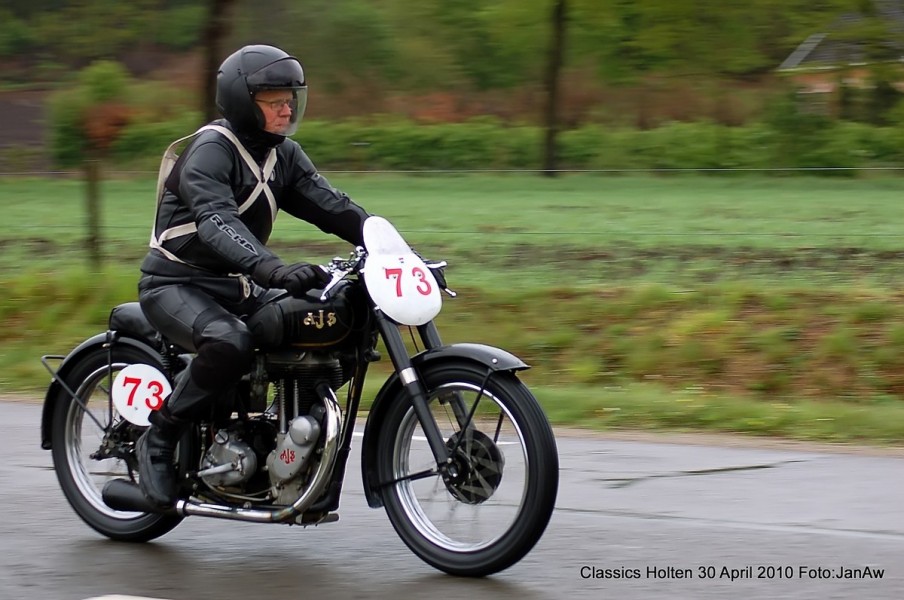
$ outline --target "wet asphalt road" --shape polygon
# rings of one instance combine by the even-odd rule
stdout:
[[[383,511],[368,509],[361,491],[357,457],[350,467],[338,523],[309,528],[251,524],[191,517],[166,536],[145,545],[117,544],[97,535],[76,517],[59,491],[48,452],[39,449],[39,405],[0,402],[0,599],[73,600],[116,594],[172,599],[220,600],[274,598],[494,598],[498,599],[569,598],[901,598],[904,594],[904,454],[880,455],[798,447],[717,446],[698,441],[631,441],[604,436],[559,435],[561,482],[556,511],[543,539],[524,560],[501,574],[480,580],[463,580],[438,573],[409,552],[393,531]],[[836,578],[841,568],[870,570],[876,577]]]

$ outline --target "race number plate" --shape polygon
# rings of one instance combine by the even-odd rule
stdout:
[[[388,317],[399,324],[417,326],[429,322],[440,312],[442,301],[439,287],[431,272],[424,263],[412,250],[392,225],[382,217],[370,217],[364,223],[364,239],[368,254],[364,277],[368,291],[376,304]]]
[[[148,418],[151,412],[160,408],[168,395],[172,392],[172,388],[166,377],[157,368],[144,364],[132,364],[121,370],[114,380],[111,392],[113,404],[119,413],[128,421],[138,426],[149,426]]]

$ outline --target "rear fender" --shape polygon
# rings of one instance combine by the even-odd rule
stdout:
[[[56,372],[46,392],[43,406],[41,424],[41,448],[48,450],[52,448],[51,439],[52,423],[56,405],[65,389],[59,379],[65,379],[73,368],[77,365],[84,356],[98,348],[106,348],[111,344],[126,345],[131,346],[163,362],[161,354],[145,341],[129,337],[117,335],[117,332],[111,330],[104,333],[98,334],[82,342],[65,357]]]
[[[378,508],[383,505],[382,492],[379,488],[376,464],[380,437],[383,433],[383,424],[393,399],[404,390],[398,373],[393,373],[383,385],[377,394],[369,411],[362,442],[362,472],[365,495],[370,508]],[[482,344],[459,343],[426,350],[412,357],[412,365],[419,374],[428,366],[446,362],[468,363],[486,368],[491,371],[517,371],[530,368],[520,358],[502,349]]]

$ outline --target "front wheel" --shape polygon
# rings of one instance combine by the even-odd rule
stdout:
[[[467,364],[429,365],[422,374],[428,397],[428,405],[452,455],[452,473],[440,474],[413,407],[403,391],[393,401],[382,430],[378,450],[378,469],[387,515],[400,537],[413,552],[432,566],[454,575],[479,577],[498,572],[516,563],[534,547],[547,526],[553,510],[558,486],[558,455],[552,430],[536,399],[512,372],[495,372],[487,380],[485,367]]]
[[[112,478],[138,479],[134,451],[135,443],[145,428],[131,424],[120,416],[110,401],[110,390],[117,373],[130,364],[143,363],[162,369],[157,359],[129,346],[112,347],[112,365],[108,364],[108,350],[100,347],[84,356],[65,377],[65,381],[84,403],[87,412],[62,388],[56,402],[52,428],[52,457],[58,480],[66,498],[75,511],[90,527],[110,538],[123,541],[144,542],[163,535],[180,523],[181,517],[155,514],[117,511],[104,504],[101,494],[104,484]]]

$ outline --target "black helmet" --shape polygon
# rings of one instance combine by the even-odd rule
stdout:
[[[240,134],[276,144],[286,136],[294,134],[305,110],[307,97],[307,88],[302,67],[299,61],[276,47],[265,45],[249,45],[240,49],[225,59],[217,72],[216,107]],[[281,136],[264,131],[264,116],[254,99],[256,92],[272,89],[292,90],[294,100],[291,106],[290,129]]]

